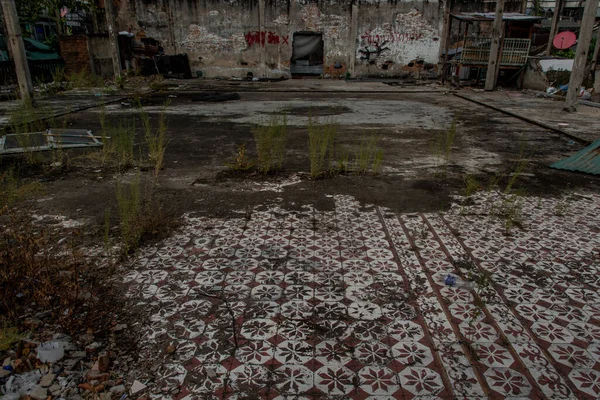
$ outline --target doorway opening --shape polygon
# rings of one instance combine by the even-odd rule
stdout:
[[[320,33],[305,33],[302,32],[293,34],[292,51],[292,57],[290,67],[292,76],[319,76],[323,74],[324,54],[324,48],[323,35]]]

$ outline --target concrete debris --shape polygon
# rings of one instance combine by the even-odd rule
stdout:
[[[48,390],[45,388],[41,386],[36,386],[35,388],[28,393],[30,398],[36,400],[44,400],[47,398],[48,394]]]
[[[140,392],[146,389],[146,385],[145,385],[137,380],[135,380],[130,389],[131,394],[135,394]]]
[[[45,375],[44,375],[40,381],[39,384],[41,387],[46,388],[50,387],[56,378],[56,374],[50,373]]]

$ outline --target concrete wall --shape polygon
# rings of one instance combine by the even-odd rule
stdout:
[[[425,63],[437,63],[440,43],[443,9],[442,3],[437,0],[405,1],[389,0],[364,0],[353,6],[351,0],[322,0],[317,2],[305,0],[206,0],[202,2],[190,0],[121,0],[117,21],[119,30],[143,31],[146,35],[161,41],[167,54],[188,53],[192,70],[202,70],[207,77],[230,76],[244,77],[250,71],[256,76],[269,77],[289,76],[294,32],[318,32],[323,34],[325,52],[324,74],[343,75],[346,70],[357,76],[398,76],[413,60],[420,59]]]
[[[93,34],[88,36],[88,40],[90,45],[90,49],[92,54],[92,59],[94,66],[94,71],[96,75],[105,77],[113,75],[113,70],[111,50],[110,42],[107,34]]]

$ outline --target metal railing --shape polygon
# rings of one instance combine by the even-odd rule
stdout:
[[[505,38],[504,40],[500,63],[501,66],[521,66],[525,65],[528,57],[531,44],[531,40],[527,39]],[[460,61],[463,64],[469,64],[473,65],[482,64],[487,64],[489,59],[491,40],[490,38],[467,39],[464,45]]]
[[[51,60],[32,60],[28,61],[33,83],[42,82],[44,83],[53,81],[52,75],[56,73],[59,69],[64,69],[66,63],[61,59],[55,59]],[[0,86],[15,84],[17,83],[15,67],[13,61],[4,61],[0,62]]]

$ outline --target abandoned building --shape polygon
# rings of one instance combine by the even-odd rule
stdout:
[[[403,2],[391,1],[332,1],[326,2],[249,0],[194,2],[175,0],[151,2],[144,0],[125,0],[120,3],[117,22],[119,30],[126,30],[134,33],[141,32],[162,42],[166,54],[188,53],[192,71],[199,71],[206,77],[238,76],[243,78],[250,72],[255,76],[275,78],[297,75],[351,76],[368,77],[402,76],[415,71],[436,74],[434,66],[439,60],[444,19],[444,2],[436,0]],[[475,2],[454,2],[451,8],[461,11],[488,11],[495,4],[479,1]],[[521,11],[522,2],[508,1],[505,11]]]

